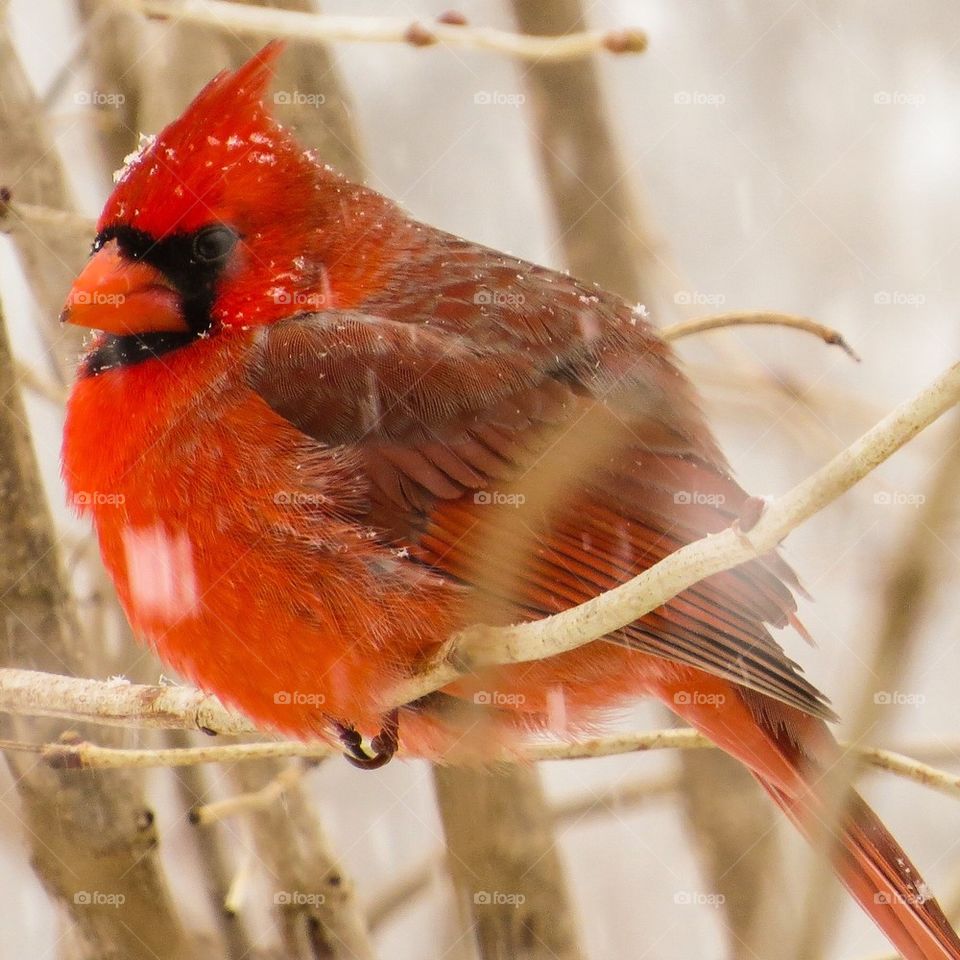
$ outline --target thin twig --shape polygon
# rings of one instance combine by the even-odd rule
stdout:
[[[217,0],[120,0],[125,8],[151,16],[213,26],[236,33],[324,42],[403,43],[418,47],[440,44],[498,53],[533,61],[560,61],[574,59],[605,51],[616,54],[639,53],[645,50],[648,42],[646,34],[638,28],[626,28],[609,31],[586,31],[558,37],[529,36],[486,27],[476,27],[439,21],[427,23],[396,17],[361,17],[324,15],[249,6]]]
[[[676,323],[664,328],[659,331],[662,338],[670,341],[711,330],[736,326],[763,325],[785,327],[808,332],[819,338],[828,345],[838,346],[853,359],[859,362],[860,358],[839,332],[810,318],[803,316],[765,311],[749,311],[747,312],[731,312],[698,317]]]
[[[893,773],[951,796],[960,796],[960,777],[900,753],[884,749],[868,747],[858,747],[855,752],[857,759],[870,766]]]
[[[96,221],[66,209],[8,199],[0,194],[0,232],[12,232],[23,226],[31,231],[38,229],[75,234],[77,238],[83,241],[89,241],[94,235]]]
[[[557,802],[548,811],[556,825],[565,827],[576,826],[600,814],[621,813],[645,803],[674,795],[679,788],[680,780],[675,774],[669,774],[655,779],[643,778],[613,784],[604,790],[591,790]],[[447,865],[444,853],[439,851],[428,856],[396,876],[370,900],[366,913],[368,925],[373,929],[381,926],[408,903],[423,893],[433,881],[443,876]]]
[[[599,814],[618,813],[658,799],[674,796],[681,787],[681,778],[674,773],[669,773],[655,779],[647,777],[614,783],[603,790],[591,789],[563,800],[555,804],[552,811],[556,820],[567,826],[580,823]]]
[[[239,916],[244,901],[246,897],[253,872],[252,863],[254,855],[248,848],[244,848],[242,853],[240,862],[226,894],[223,907],[228,916],[233,917]]]
[[[266,809],[274,804],[284,793],[301,780],[305,769],[298,765],[291,765],[286,767],[263,787],[254,791],[233,795],[221,800],[195,807],[190,811],[190,821],[197,825],[206,826],[237,815]]]
[[[1,751],[39,753],[46,762],[57,767],[83,768],[176,767],[210,763],[234,763],[272,758],[324,759],[339,755],[340,751],[331,745],[296,741],[232,744],[193,748],[147,749],[110,748],[87,742],[68,741],[41,745],[11,740],[1,740]],[[701,749],[714,747],[710,740],[695,730],[684,728],[614,734],[572,742],[558,741],[531,743],[513,749],[500,759],[534,762],[583,759],[668,749]],[[847,750],[862,763],[887,771],[950,795],[960,795],[960,776],[892,750],[844,744]],[[233,797],[197,810],[201,812],[223,807],[226,813],[201,813],[195,822],[206,823],[232,814],[231,804],[246,809],[260,809],[268,804],[257,797]],[[292,781],[270,783],[269,788],[277,797],[290,787]]]

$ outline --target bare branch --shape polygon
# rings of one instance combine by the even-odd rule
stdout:
[[[396,17],[361,17],[322,15],[248,6],[215,0],[121,0],[123,7],[150,16],[190,23],[214,26],[234,33],[287,38],[320,42],[404,43],[414,46],[446,45],[498,53],[532,61],[561,61],[579,58],[603,51],[616,54],[641,53],[648,44],[646,33],[636,27],[609,31],[588,31],[556,37],[529,36],[485,27],[473,27],[440,19],[429,24]]]
[[[87,742],[68,739],[47,745],[0,739],[0,751],[37,753],[48,763],[56,767],[109,769],[135,767],[178,767],[212,763],[230,764],[268,759],[296,759],[321,760],[341,755],[339,749],[328,744],[293,741],[230,744],[191,748],[145,749],[111,748]],[[668,749],[711,749],[715,746],[707,737],[690,728],[671,728],[653,731],[620,733],[572,742],[564,741],[539,742],[525,745],[502,758],[535,762],[585,759]],[[854,760],[953,796],[960,796],[960,776],[896,751],[841,742]],[[205,824],[239,812],[266,808],[298,779],[287,771],[263,790],[263,796],[243,795],[196,809],[193,822]],[[662,792],[677,786],[672,779],[656,787],[638,784],[636,790]],[[103,684],[105,698],[111,695],[109,684]],[[0,683],[10,671],[0,671]],[[52,675],[36,674],[54,680],[62,679]],[[91,714],[86,719],[95,722],[96,716]],[[93,685],[97,681],[77,681]]]
[[[190,687],[139,685],[118,678],[107,682],[81,679],[14,668],[0,669],[0,712],[50,717],[80,722],[86,720],[109,726],[199,730],[210,733],[229,734],[249,734],[257,731],[247,719],[227,711],[215,698]]]
[[[750,311],[748,312],[731,312],[697,317],[673,324],[660,330],[660,336],[664,339],[670,341],[711,330],[736,326],[761,325],[785,327],[808,332],[819,338],[828,345],[838,346],[853,359],[859,362],[860,358],[850,346],[839,332],[808,317],[767,311]]]
[[[22,387],[58,406],[63,406],[66,400],[67,390],[60,385],[51,381],[41,373],[26,363],[18,360],[14,360],[15,371]]]
[[[858,747],[855,751],[857,759],[873,767],[890,772],[954,797],[960,796],[960,777],[952,773],[938,769],[928,764],[894,751],[870,747]]]
[[[289,789],[301,780],[305,768],[297,765],[292,765],[284,768],[264,786],[254,791],[232,795],[221,800],[195,807],[190,811],[190,821],[197,825],[206,826],[236,815],[264,810],[276,803]]]
[[[39,101],[13,43],[8,25],[0,21],[0,130],[4,131],[0,139],[0,221],[4,211],[9,211],[11,201],[46,205],[63,210],[70,206],[71,198],[64,165],[59,157],[43,106]],[[51,224],[30,225],[11,217],[17,228],[11,231],[16,251],[42,319],[41,332],[52,372],[66,384],[72,374],[72,361],[67,361],[64,349],[68,344],[79,345],[82,336],[79,330],[59,331],[56,320],[71,282],[90,244],[72,232]]]
[[[915,517],[894,553],[884,593],[885,614],[875,647],[864,663],[857,697],[846,712],[846,724],[853,742],[859,745],[868,733],[874,737],[881,725],[878,713],[878,693],[890,690],[907,671],[911,654],[917,647],[924,609],[931,603],[941,573],[944,548],[940,532],[954,509],[960,468],[960,418],[953,417],[928,495],[919,504]],[[831,921],[840,910],[836,887],[825,882],[826,866],[822,860],[811,862],[796,948],[792,955],[797,960],[824,953]],[[820,795],[830,816],[820,820],[820,841],[813,844],[828,851],[834,842],[834,828],[846,807],[855,778],[849,762],[841,762],[831,766],[819,783]]]
[[[21,229],[32,232],[36,230],[52,230],[73,235],[81,243],[89,243],[95,232],[95,221],[69,210],[45,205],[15,201],[9,192],[0,193],[0,230],[11,233]]]
[[[681,785],[679,777],[670,774],[656,778],[640,778],[614,783],[606,790],[589,789],[580,794],[553,804],[548,811],[555,824],[562,826],[578,826],[594,817],[635,808],[648,802],[674,796]],[[367,921],[372,930],[381,926],[408,903],[426,891],[433,881],[445,875],[448,860],[441,850],[427,856],[391,879],[389,883],[372,898],[367,909]]]
[[[530,960],[582,960],[584,953],[580,944],[571,895],[555,837],[549,807],[537,768],[506,762],[493,768],[433,766],[433,775],[448,853],[448,865],[462,916],[477,945],[478,955],[487,960],[514,957]],[[489,895],[496,890],[509,892],[506,898],[498,899]]]
[[[790,532],[850,488],[960,400],[960,364],[956,364],[899,407],[805,481],[768,505],[755,525],[746,532],[736,524],[722,532],[688,544],[633,579],[595,598],[547,618],[502,629],[479,625],[467,628],[450,639],[426,668],[399,686],[392,699],[394,705],[406,704],[447,685],[473,669],[534,660],[568,651],[626,626],[704,578],[723,571],[770,551]]]

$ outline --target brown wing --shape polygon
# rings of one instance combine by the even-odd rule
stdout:
[[[536,617],[570,606],[624,581],[690,541],[727,527],[747,497],[731,477],[698,411],[694,394],[671,360],[668,348],[623,301],[569,278],[456,240],[435,253],[437,284],[427,291],[398,276],[395,289],[418,292],[367,301],[364,310],[305,314],[261,330],[249,382],[273,409],[322,444],[359,451],[367,497],[362,520],[410,548],[412,557],[507,601],[522,615]],[[833,717],[825,701],[771,637],[765,624],[784,625],[793,619],[795,577],[776,555],[704,580],[611,639],[733,680],[821,717]],[[496,556],[510,561],[494,563],[485,524],[494,495],[501,501],[531,500],[495,528]]]

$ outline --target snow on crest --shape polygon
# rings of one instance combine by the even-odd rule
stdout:
[[[142,159],[144,155],[152,146],[156,139],[155,135],[140,133],[137,148],[123,159],[123,166],[118,170],[113,173],[113,179],[115,183],[119,183]]]

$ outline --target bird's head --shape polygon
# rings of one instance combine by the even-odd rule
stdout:
[[[61,319],[122,336],[158,333],[200,334],[223,327],[261,325],[294,313],[331,307],[349,293],[351,265],[343,262],[345,250],[364,246],[357,218],[382,199],[315,161],[267,112],[262,103],[283,45],[274,41],[236,71],[219,73],[198,95],[183,114],[155,137],[143,139],[140,149],[129,159],[98,221],[92,255],[70,293]],[[353,234],[354,243],[343,244],[344,233]]]

